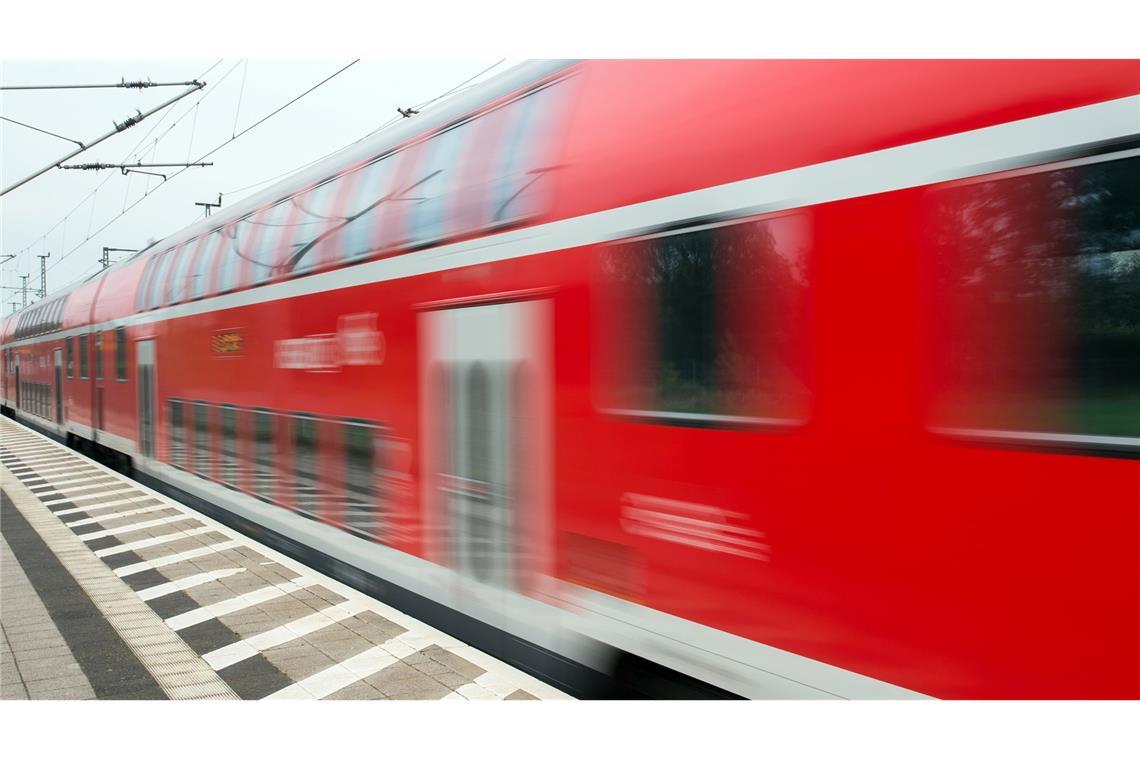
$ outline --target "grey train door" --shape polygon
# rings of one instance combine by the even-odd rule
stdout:
[[[138,450],[144,456],[153,458],[155,447],[156,409],[155,405],[156,385],[155,360],[155,340],[140,340],[136,345],[138,392]]]
[[[541,299],[428,311],[422,315],[421,334],[425,350],[421,373],[426,465],[431,476],[424,481],[434,542],[430,553],[465,577],[492,587],[519,589],[521,576],[542,568],[547,546],[549,463],[549,302]]]

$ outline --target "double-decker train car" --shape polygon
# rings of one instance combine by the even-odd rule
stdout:
[[[128,459],[140,479],[329,566],[342,577],[569,689],[582,677],[615,672],[622,683],[757,697],[1140,698],[1140,63],[1130,61],[629,61],[527,63],[361,142],[4,321],[3,408],[47,433]]]

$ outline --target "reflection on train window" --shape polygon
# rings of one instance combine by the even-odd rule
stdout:
[[[323,238],[344,222],[342,203],[345,190],[356,178],[352,173],[346,173],[324,182],[293,201],[298,208],[297,223],[292,233],[296,252],[286,257],[291,263],[290,270],[296,272],[303,272],[317,265],[322,260]]]
[[[205,477],[210,477],[210,468],[209,412],[208,404],[197,402],[192,404],[193,412],[193,462],[192,469],[197,473]]]
[[[170,399],[168,403],[169,407],[169,460],[172,465],[184,469],[186,465],[185,456],[185,425],[183,403],[180,399]]]
[[[71,336],[67,337],[65,342],[66,352],[67,377],[70,379],[74,377],[74,365],[73,340]]]
[[[641,238],[607,247],[600,258],[602,330],[598,343],[606,348],[600,378],[605,405],[618,410],[659,414],[676,422],[732,417],[778,422],[802,421],[809,412],[810,398],[808,370],[809,299],[807,220],[797,214],[727,224],[715,224]]]
[[[175,263],[171,265],[171,272],[167,282],[164,303],[173,304],[183,300],[184,287],[192,257],[193,250],[196,245],[196,241],[191,241],[178,246],[172,254]]]
[[[267,281],[276,271],[277,262],[289,256],[297,229],[293,222],[296,212],[294,203],[287,199],[244,220],[238,225],[235,245],[241,256],[249,259],[251,263],[251,283],[258,284]]]
[[[274,418],[271,412],[259,409],[254,411],[253,419],[254,437],[254,493],[262,499],[272,501],[278,498],[275,464],[277,455],[274,433]]]
[[[137,311],[145,310],[147,306],[147,301],[148,291],[157,259],[152,255],[147,261],[140,279],[136,295],[135,307]]]
[[[156,308],[161,305],[164,286],[167,280],[171,266],[174,260],[174,251],[170,250],[160,255],[160,259],[156,266],[152,275],[153,279],[149,287],[148,303],[147,307],[151,309]]]
[[[416,244],[428,244],[446,236],[448,231],[445,227],[450,199],[459,192],[460,158],[469,147],[474,121],[467,121],[434,136],[426,143],[420,165],[416,167],[413,188],[406,194],[417,198],[410,210],[408,229],[409,242]]]
[[[80,379],[86,380],[88,377],[89,357],[88,350],[88,334],[79,335],[79,349]]]
[[[547,151],[551,144],[549,127],[558,120],[561,91],[565,86],[560,82],[542,88],[504,107],[509,113],[510,127],[500,153],[503,163],[496,176],[492,189],[491,219],[495,223],[505,223],[534,214],[540,210],[550,189],[548,174],[555,168]]]
[[[293,503],[298,512],[316,517],[318,505],[317,477],[317,439],[316,420],[311,417],[299,415],[293,418],[294,499]]]
[[[932,194],[930,229],[935,293],[931,315],[932,421],[939,428],[1140,438],[1140,157],[1129,157],[951,187]]]
[[[359,170],[360,175],[352,190],[350,210],[344,215],[348,218],[341,233],[341,247],[343,257],[347,259],[368,254],[374,249],[377,236],[377,220],[382,210],[387,208],[386,196],[393,178],[393,170],[397,163],[393,156],[388,156],[375,161]]]
[[[244,254],[236,250],[234,236],[236,231],[233,224],[221,230],[222,242],[219,255],[218,293],[224,293],[234,289],[238,286],[238,277]]]
[[[199,251],[195,260],[195,265],[190,276],[191,280],[187,287],[187,291],[191,299],[202,297],[208,293],[208,282],[214,269],[214,263],[218,257],[219,250],[225,246],[219,230],[215,230],[202,240]]]
[[[118,381],[127,381],[127,348],[125,327],[120,326],[115,328],[116,376]]]

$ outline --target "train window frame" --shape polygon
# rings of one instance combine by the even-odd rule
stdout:
[[[474,143],[483,113],[479,112],[453,122],[435,131],[425,140],[414,171],[422,176],[411,186],[419,189],[428,186],[439,191],[420,199],[408,209],[404,218],[403,240],[399,245],[417,249],[436,246],[458,235],[449,213],[449,205],[455,195],[463,190],[454,179],[462,176],[464,160]],[[434,218],[426,223],[423,218],[428,213]]]
[[[186,301],[194,301],[210,295],[210,287],[213,274],[213,263],[217,256],[218,249],[222,242],[219,227],[211,230],[200,237],[199,249],[194,258],[194,262],[187,286]]]
[[[602,397],[612,392],[600,377],[596,367],[590,381],[594,409],[605,417],[636,424],[732,430],[786,432],[805,428],[813,421],[817,402],[817,381],[814,361],[808,358],[804,368],[806,376],[803,381],[807,395],[804,413],[795,417],[729,414],[708,412],[685,412],[614,405]],[[775,210],[744,209],[674,222],[634,231],[604,243],[604,247],[620,247],[650,240],[784,219],[798,219],[805,231],[806,240],[807,300],[809,311],[814,300],[815,268],[814,233],[811,222],[811,207],[797,207]],[[816,327],[812,318],[805,327],[801,339],[810,344],[814,340]]]
[[[246,258],[236,249],[236,226],[238,222],[236,220],[221,227],[222,244],[219,248],[219,255],[215,258],[214,265],[216,269],[214,295],[220,295],[235,292],[243,287],[242,278],[242,265]]]
[[[175,247],[169,273],[161,295],[161,305],[171,305],[180,302],[187,267],[190,262],[191,245],[198,239],[184,242]]]
[[[66,375],[68,379],[73,379],[74,375],[74,355],[73,336],[67,336],[65,340],[66,366]]]
[[[1023,430],[994,427],[967,427],[935,424],[931,419],[931,399],[926,399],[920,424],[927,433],[938,439],[962,444],[995,448],[1005,448],[1057,453],[1077,453],[1085,455],[1134,458],[1140,457],[1140,436],[1128,436]],[[1140,158],[1140,147],[1121,150],[1111,150],[1041,163],[1022,165],[994,172],[974,175],[928,186],[924,190],[924,203],[931,203],[931,197],[950,190],[1093,165]],[[923,373],[931,372],[928,358],[924,358]],[[922,329],[928,334],[930,329],[927,324]]]

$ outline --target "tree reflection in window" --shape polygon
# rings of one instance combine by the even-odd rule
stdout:
[[[607,307],[603,343],[611,347],[603,372],[608,404],[623,409],[701,415],[722,415],[799,420],[807,415],[809,399],[807,368],[808,282],[806,225],[800,216],[786,216],[738,223],[712,225],[653,236],[608,247],[602,256],[602,277]]]
[[[1134,157],[980,182],[938,191],[932,198],[931,244],[935,267],[936,311],[930,317],[936,349],[931,356],[935,425],[962,428],[1140,437],[1140,158]]]

